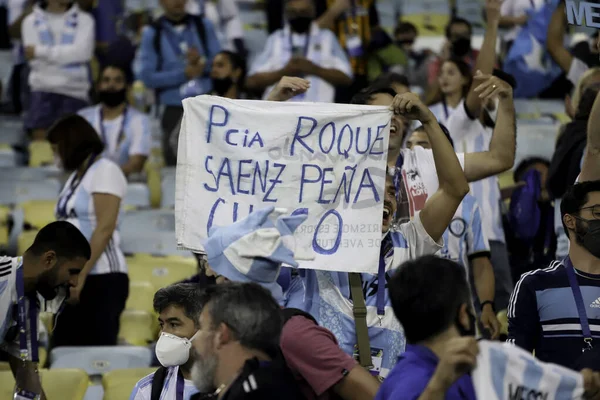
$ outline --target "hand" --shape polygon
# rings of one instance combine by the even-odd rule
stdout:
[[[424,124],[436,119],[427,106],[425,106],[418,96],[411,92],[404,93],[396,95],[390,108],[394,113],[411,120],[418,120]]]
[[[501,15],[501,8],[502,0],[486,0],[485,4],[486,20],[488,24],[493,22],[497,24],[499,22]]]
[[[185,74],[188,79],[194,79],[200,77],[204,72],[204,63],[202,59],[201,58],[200,62],[193,64],[188,63],[185,69]]]
[[[85,282],[86,278],[84,276],[80,275],[78,278],[78,282],[77,286],[71,286],[70,289],[70,294],[68,299],[67,302],[71,304],[75,304],[79,303],[81,292],[82,291],[85,284]]]
[[[507,99],[512,99],[512,87],[508,83],[493,75],[483,74],[479,70],[475,73],[474,80],[480,84],[473,90],[477,93],[479,93],[479,97],[485,101],[499,96],[500,100]]]
[[[24,50],[25,52],[25,56],[27,60],[33,60],[31,59],[35,58],[35,46],[26,46]]]
[[[442,392],[445,393],[461,376],[470,371],[475,367],[477,357],[479,350],[475,337],[461,337],[452,339],[447,343],[434,374],[431,379],[429,385],[433,385]]]
[[[290,64],[292,64],[299,70],[301,74],[315,74],[316,70],[320,68],[311,61],[303,57],[295,57],[290,60]]]
[[[584,394],[583,398],[587,400],[600,400],[600,372],[594,372],[590,369],[583,369],[581,372],[583,378]]]
[[[500,323],[490,304],[486,304],[481,313],[480,320],[482,326],[490,332],[491,337],[492,341],[498,339],[500,332]]]
[[[195,64],[199,62],[201,58],[200,54],[196,48],[189,48],[186,55],[187,60],[188,64]]]
[[[284,76],[277,84],[274,88],[270,93],[267,100],[272,101],[286,101],[297,95],[304,93],[310,88],[310,82],[307,80],[301,78]]]

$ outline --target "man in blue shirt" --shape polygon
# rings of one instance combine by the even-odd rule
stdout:
[[[383,383],[375,400],[400,399],[429,399],[463,400],[476,399],[474,389],[468,372],[475,366],[478,350],[475,334],[475,317],[472,310],[470,289],[464,268],[453,261],[432,256],[426,256],[419,259],[407,262],[401,266],[389,283],[389,289],[394,312],[404,329],[407,342],[406,351]]]

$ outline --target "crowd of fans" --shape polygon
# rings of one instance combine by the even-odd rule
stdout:
[[[381,25],[375,0],[265,0],[268,37],[256,54],[248,50],[236,1],[161,0],[156,4],[79,0],[4,0],[14,60],[3,106],[5,112],[22,116],[31,167],[57,167],[69,174],[57,199],[56,222],[43,228],[22,258],[0,258],[0,348],[10,354],[21,399],[34,392],[45,398],[37,373],[36,323],[26,323],[27,308],[35,314],[36,291],[43,296],[42,306],[59,310],[49,346],[117,346],[120,320],[131,286],[118,226],[128,183],[143,176],[157,142],[163,166],[175,166],[184,99],[205,94],[237,99],[301,102],[343,103],[390,107],[393,111],[390,127],[379,274],[283,269],[298,266],[291,252],[265,257],[260,240],[244,244],[244,234],[263,229],[273,209],[258,210],[245,219],[210,233],[195,278],[160,289],[153,298],[162,333],[154,345],[159,369],[135,384],[131,400],[211,398],[475,399],[470,372],[479,350],[474,336],[510,342],[543,360],[582,372],[588,398],[600,398],[600,364],[600,242],[596,241],[600,216],[600,42],[595,33],[565,46],[569,35],[564,2],[533,0],[484,0],[485,35],[477,50],[471,22],[451,14],[440,49],[421,49],[417,27],[401,18],[391,33]],[[564,118],[552,158],[526,157],[515,166],[518,96],[565,100]],[[250,270],[223,255],[237,246],[257,249]],[[277,226],[280,236],[293,232],[306,216],[280,217]],[[512,169],[511,185],[500,189],[500,175]],[[527,45],[540,51],[537,62],[522,51]]]

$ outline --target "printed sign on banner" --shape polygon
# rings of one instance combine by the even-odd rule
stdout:
[[[203,251],[202,245],[211,226],[225,226],[245,217],[253,210],[271,206],[285,209],[288,214],[307,212],[309,217],[295,232],[295,252],[301,268],[355,272],[377,272],[381,234],[387,152],[391,114],[389,108],[339,104],[303,103],[283,103],[228,99],[205,95],[183,100],[184,114],[180,132],[176,184],[176,233],[178,244],[193,251]]]

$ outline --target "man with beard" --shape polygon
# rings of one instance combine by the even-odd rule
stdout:
[[[38,311],[38,293],[46,300],[55,299],[59,288],[66,285],[77,286],[79,273],[91,255],[90,245],[81,232],[73,225],[64,221],[57,221],[46,226],[40,230],[31,246],[20,258],[0,257],[0,349],[9,354],[9,359],[16,382],[16,394],[32,395],[28,397],[14,397],[32,399],[45,399],[37,372],[38,354],[37,333]]]
[[[150,153],[151,141],[150,121],[147,115],[138,111],[129,105],[127,99],[128,90],[132,80],[132,74],[127,67],[114,64],[107,64],[102,69],[97,86],[97,96],[99,104],[84,109],[79,112],[97,131],[105,146],[104,156],[108,157],[120,166],[126,176],[132,173],[141,172]]]
[[[559,364],[570,368],[574,368],[582,354],[600,345],[598,338],[600,333],[600,180],[578,183],[568,189],[561,202],[561,218],[570,243],[569,255],[563,260],[552,262],[548,268],[536,270],[522,275],[511,297],[508,310],[509,326],[509,341],[529,351],[535,351],[536,357],[543,361]]]
[[[254,283],[226,283],[209,287],[206,292],[205,306],[200,314],[198,331],[193,342],[196,355],[192,371],[192,378],[197,388],[203,393],[215,391],[213,397],[224,400],[251,399],[269,400],[274,399],[298,400],[303,398],[290,371],[287,369],[279,348],[283,319],[279,306],[268,290]]]
[[[265,91],[265,98],[275,84],[284,76],[304,77],[311,82],[310,89],[305,93],[295,96],[291,101],[326,102],[334,102],[336,87],[345,86],[352,84],[352,68],[345,53],[332,31],[320,29],[315,19],[315,6],[312,0],[285,0],[285,12],[287,19],[286,26],[270,35],[261,54],[256,57],[250,69],[249,76],[246,83],[248,90]]]

